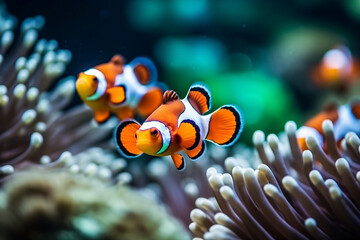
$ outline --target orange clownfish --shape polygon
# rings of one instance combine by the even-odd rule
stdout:
[[[187,156],[192,160],[196,160],[204,154],[205,150],[205,139],[221,146],[228,146],[234,143],[238,138],[242,130],[243,124],[241,115],[235,106],[227,105],[221,107],[211,114],[204,115],[210,108],[210,93],[208,89],[200,84],[193,84],[190,88],[185,98],[181,100],[175,91],[166,91],[163,96],[163,104],[158,107],[145,121],[142,125],[134,120],[126,120],[119,123],[114,133],[115,142],[120,153],[127,157],[136,157],[144,153],[154,156],[165,156],[170,155],[177,169],[182,171],[185,167],[184,157]]]
[[[135,116],[135,112],[144,118],[154,111],[162,102],[162,98],[163,92],[162,88],[155,84],[157,77],[157,72],[155,66],[151,60],[143,57],[136,58],[128,64],[124,66],[124,58],[120,55],[114,55],[110,62],[99,65],[80,73],[76,82],[76,87],[77,91],[84,103],[94,111],[94,118],[98,123],[102,123],[109,119],[112,112],[121,120]]]
[[[340,46],[330,50],[325,53],[321,62],[317,67],[315,67],[312,73],[312,77],[315,83],[316,84],[321,87],[337,87],[340,89],[345,89],[352,85],[358,78],[360,73],[359,64],[358,60],[352,57],[350,50],[344,46]]]
[[[333,104],[329,105],[323,112],[321,112],[306,122],[303,126],[298,129],[296,135],[297,135],[298,143],[301,149],[304,150],[308,149],[306,143],[305,139],[309,136],[313,136],[317,139],[321,146],[324,146],[324,133],[322,128],[322,124],[324,120],[330,120],[333,124],[333,128],[335,140],[339,146],[341,141],[350,130],[356,133],[360,133],[360,102],[356,101],[345,105],[337,106]]]

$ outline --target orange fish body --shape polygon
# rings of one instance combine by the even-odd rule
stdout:
[[[124,59],[119,55],[115,55],[109,62],[94,67],[80,73],[76,82],[76,88],[79,95],[83,102],[94,111],[94,118],[98,123],[102,123],[109,119],[112,113],[116,115],[121,120],[128,118],[134,117],[136,113],[145,118],[161,104],[163,91],[160,87],[155,85],[157,74],[154,64],[148,58],[136,58],[130,64],[124,65]]]
[[[210,93],[207,88],[202,85],[197,84],[193,84],[190,89],[185,99],[180,100],[177,94],[173,91],[166,91],[163,96],[163,104],[158,107],[145,121],[142,125],[133,120],[127,120],[120,123],[116,129],[114,136],[116,144],[120,153],[127,157],[135,157],[144,153],[154,156],[166,156],[171,155],[173,161],[175,165],[179,170],[183,170],[185,167],[184,157],[186,156],[193,160],[200,158],[205,153],[205,139],[219,145],[226,146],[233,144],[240,135],[243,125],[241,116],[238,110],[234,106],[228,105],[222,107],[210,114],[204,115],[210,108]]]
[[[334,135],[336,141],[339,145],[341,140],[344,138],[347,132],[352,131],[356,133],[360,133],[360,102],[353,102],[353,103],[345,105],[338,106],[332,105],[309,120],[303,126],[298,129],[297,133],[297,137],[299,145],[302,150],[308,149],[305,141],[306,137],[311,135],[315,137],[321,145],[324,145],[324,133],[322,128],[322,124],[324,120],[329,120],[333,123],[333,127]]]

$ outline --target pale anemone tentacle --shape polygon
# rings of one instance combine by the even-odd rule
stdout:
[[[87,97],[87,100],[92,101],[98,100],[99,98],[105,94],[106,90],[107,84],[104,74],[100,71],[94,68],[92,68],[88,70],[84,72],[84,73],[88,75],[92,75],[96,77],[99,81],[98,80],[98,85],[95,93],[90,96]]]
[[[148,121],[150,122],[145,122],[140,128],[139,130],[146,130],[151,128],[155,128],[158,129],[162,137],[162,145],[161,149],[156,153],[159,154],[160,154],[166,151],[170,144],[171,140],[171,134],[169,128],[163,123],[159,121]]]
[[[195,237],[205,239],[341,239],[358,239],[360,235],[359,184],[360,174],[359,167],[360,157],[359,153],[360,139],[354,132],[347,132],[340,148],[336,144],[333,123],[327,120],[322,123],[324,135],[320,140],[314,134],[307,137],[306,142],[308,149],[301,153],[296,136],[297,130],[295,122],[288,122],[285,127],[287,138],[280,139],[274,134],[268,135],[267,141],[262,131],[254,132],[253,140],[257,154],[263,163],[254,168],[243,167],[235,162],[235,157],[225,160],[225,165],[232,176],[214,168],[208,168],[207,175],[208,182],[213,191],[212,196],[207,202],[214,201],[215,209],[208,210],[208,206],[202,207],[203,198],[198,198],[196,207],[205,213],[193,212],[189,229],[193,232]],[[222,225],[221,229],[214,229],[217,225]],[[215,233],[221,237],[213,237]],[[252,161],[257,158],[248,158]],[[326,146],[327,152],[322,148]]]
[[[110,137],[112,126],[93,126],[91,111],[83,106],[69,106],[75,92],[75,83],[73,77],[66,77],[59,81],[53,90],[48,90],[60,76],[64,74],[66,67],[71,59],[71,53],[67,50],[57,49],[58,45],[56,40],[38,39],[38,32],[44,23],[44,19],[40,16],[26,19],[21,25],[20,36],[15,40],[15,31],[16,19],[6,14],[1,18],[5,23],[0,25],[0,118],[0,185],[12,174],[33,167],[50,168],[60,162],[64,151],[76,154],[86,149],[93,144],[99,143]],[[14,23],[7,27],[9,21]],[[0,10],[5,11],[0,5]]]

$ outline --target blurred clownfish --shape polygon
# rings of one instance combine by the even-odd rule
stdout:
[[[155,84],[157,77],[157,71],[152,61],[143,57],[136,58],[128,64],[124,66],[124,58],[120,55],[114,55],[110,62],[99,65],[80,73],[76,82],[76,89],[84,103],[94,111],[94,118],[99,123],[103,123],[109,119],[110,113],[114,113],[120,120],[133,117],[137,113],[144,118],[154,111],[162,102],[162,96],[163,92],[162,88]]]
[[[325,110],[321,112],[309,120],[301,127],[297,131],[297,137],[299,145],[302,150],[308,149],[305,141],[308,136],[313,136],[317,139],[321,146],[324,146],[324,133],[322,128],[322,124],[324,120],[330,120],[333,124],[333,128],[335,140],[339,147],[341,141],[350,130],[356,133],[360,133],[360,101],[356,101],[349,104],[339,106],[339,107],[334,104],[327,106]]]
[[[345,46],[341,46],[330,50],[325,53],[321,62],[312,72],[312,77],[314,81],[318,86],[325,87],[336,87],[341,90],[341,89],[345,89],[352,85],[360,76],[359,62],[353,58],[351,53],[349,49]]]
[[[236,107],[231,105],[226,105],[207,115],[202,115],[210,109],[210,93],[208,89],[202,85],[198,84],[193,84],[185,98],[180,100],[176,92],[172,91],[166,91],[163,96],[163,104],[152,113],[141,126],[136,120],[126,120],[120,123],[115,130],[114,135],[116,144],[120,153],[127,157],[135,157],[145,153],[154,156],[165,156],[170,155],[177,169],[182,171],[185,167],[184,157],[187,156],[192,160],[196,160],[204,154],[205,150],[205,139],[221,146],[228,146],[234,143],[239,136],[242,130],[243,124],[241,116]]]

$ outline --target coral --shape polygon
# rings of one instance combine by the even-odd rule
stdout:
[[[288,122],[285,127],[287,141],[282,141],[274,134],[268,135],[266,143],[264,133],[260,131],[254,133],[253,140],[257,151],[262,162],[256,169],[239,167],[233,160],[227,160],[225,164],[227,169],[231,174],[227,173],[221,174],[214,168],[209,168],[207,172],[208,181],[213,191],[213,198],[197,198],[196,203],[197,208],[191,212],[192,222],[189,227],[197,238],[210,239],[358,239],[360,235],[360,171],[360,156],[359,152],[360,140],[355,133],[349,132],[342,141],[341,149],[337,148],[331,121],[325,119],[323,126],[327,152],[323,149],[314,137],[307,137],[306,142],[309,150],[301,152],[297,144],[296,133],[296,126],[294,122]]]
[[[57,160],[65,150],[77,153],[106,138],[110,135],[111,127],[107,126],[100,128],[91,122],[92,117],[91,111],[83,106],[69,106],[75,91],[75,79],[71,77],[61,80],[52,91],[47,91],[64,72],[71,58],[71,53],[67,50],[57,49],[57,42],[53,40],[38,39],[38,33],[44,24],[44,19],[40,16],[27,19],[21,24],[19,37],[15,38],[16,19],[6,14],[3,6],[1,6],[0,17],[0,33],[1,37],[0,54],[0,178],[14,172],[16,168],[21,169],[40,163],[48,164]]]
[[[115,239],[152,239],[156,240],[169,239],[189,239],[188,234],[178,221],[168,215],[165,210],[143,196],[125,187],[110,185],[96,179],[77,174],[72,174],[67,171],[29,171],[22,173],[8,181],[4,186],[3,199],[0,203],[0,239],[77,239],[104,239],[108,240]]]

